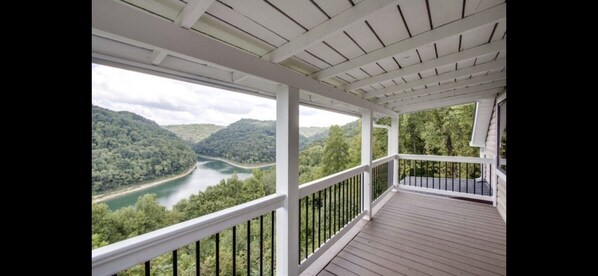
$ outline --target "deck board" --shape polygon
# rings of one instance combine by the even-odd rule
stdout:
[[[385,204],[375,216],[318,275],[490,275],[506,275],[506,225],[493,205],[406,192],[398,192]]]

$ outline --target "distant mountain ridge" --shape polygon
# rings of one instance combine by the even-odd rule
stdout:
[[[162,127],[172,132],[182,139],[189,143],[191,145],[195,144],[205,139],[215,132],[221,129],[225,128],[225,126],[218,125],[212,124],[184,124],[182,125],[163,125]]]
[[[230,125],[213,133],[205,139],[195,144],[193,148],[197,154],[227,159],[239,163],[250,164],[271,163],[275,161],[276,127],[275,121],[264,121],[252,119],[242,119]],[[328,127],[305,127],[299,129],[300,135],[299,140],[300,150],[317,141],[326,139],[328,135]],[[357,121],[343,126],[344,134],[355,133],[353,127],[357,128]]]

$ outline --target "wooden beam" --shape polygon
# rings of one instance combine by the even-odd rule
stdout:
[[[327,39],[353,26],[364,21],[366,17],[391,5],[394,5],[399,1],[395,0],[379,0],[377,1],[362,1],[353,7],[348,9],[308,31],[302,34],[276,49],[265,55],[262,58],[278,64],[301,51]]]
[[[430,94],[443,91],[475,84],[497,80],[504,79],[507,77],[505,71],[500,73],[496,73],[486,76],[469,79],[433,87],[431,88],[416,90],[418,91],[400,93],[400,94],[379,99],[377,102],[379,104],[397,101],[406,99],[418,96]]]
[[[460,70],[448,72],[440,75],[400,84],[395,86],[391,86],[383,89],[375,90],[365,94],[363,98],[371,98],[390,93],[398,92],[409,89],[428,84],[440,82],[457,78],[459,77],[471,75],[476,73],[488,71],[494,69],[498,69],[506,66],[506,59],[501,59],[499,60],[482,64],[465,68]]]
[[[232,72],[232,82],[235,83],[239,83],[246,79],[247,79],[251,76],[249,75],[244,73],[238,72]]]
[[[481,92],[468,95],[456,96],[450,99],[441,99],[425,103],[414,104],[409,106],[399,107],[393,109],[401,114],[402,114],[426,110],[443,107],[450,106],[458,105],[472,102],[490,97],[499,93],[504,90],[501,88],[496,88],[488,91],[481,91]]]
[[[209,7],[215,0],[188,0],[187,4],[179,14],[175,21],[181,26],[187,29],[189,29],[196,23]]]
[[[324,80],[359,67],[370,64],[385,58],[391,57],[404,52],[418,48],[437,41],[446,38],[468,31],[483,27],[501,20],[506,17],[506,4],[504,3],[494,7],[473,15],[466,17],[463,19],[450,23],[399,42],[393,44],[334,66],[321,70],[311,75],[318,80]]]
[[[348,91],[353,90],[373,84],[392,79],[397,79],[401,77],[435,68],[460,61],[500,51],[506,49],[506,40],[500,40],[489,44],[486,44],[451,54],[439,57],[439,58],[420,63],[398,70],[392,71],[368,78],[353,82],[344,86],[343,89]]]
[[[166,51],[154,50],[152,56],[152,64],[157,65],[159,65],[164,59],[167,55],[167,53]]]
[[[406,106],[414,104],[424,103],[430,101],[441,99],[447,99],[452,97],[464,95],[495,88],[503,88],[506,84],[506,80],[501,80],[495,82],[478,85],[471,86],[466,88],[459,89],[446,91],[429,95],[417,97],[410,98],[405,100],[396,102],[388,106],[397,107]]]
[[[203,35],[185,29],[156,17],[148,15],[144,12],[114,1],[92,0],[92,34],[97,34],[103,32],[110,33],[112,37],[133,40],[175,53],[242,72],[314,93],[332,99],[358,107],[368,109],[394,118],[399,115],[395,112],[344,91],[298,73],[284,66],[272,63]]]

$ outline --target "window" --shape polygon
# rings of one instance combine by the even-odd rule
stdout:
[[[507,161],[506,153],[507,137],[507,130],[506,126],[507,122],[506,118],[507,110],[507,104],[506,99],[498,104],[498,127],[497,140],[498,155],[497,153],[498,159],[498,168],[502,170],[502,171],[506,173]]]

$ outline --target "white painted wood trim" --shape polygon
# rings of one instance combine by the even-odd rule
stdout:
[[[361,165],[356,167],[352,168],[318,179],[299,186],[299,199],[317,192],[357,175],[367,170],[367,165]]]
[[[372,168],[376,167],[385,163],[387,163],[395,159],[395,155],[388,155],[388,156],[377,159],[373,161],[372,162]]]
[[[152,58],[152,64],[157,65],[159,65],[164,59],[167,55],[167,51],[153,50]]]
[[[316,249],[314,253],[308,255],[308,258],[303,261],[298,267],[299,269],[299,273],[303,272],[323,254],[329,249],[350,230],[359,222],[366,216],[366,212],[363,211],[353,219],[338,232],[336,233],[321,246],[320,248]]]
[[[506,71],[492,74],[486,76],[463,80],[429,88],[408,92],[403,92],[395,95],[382,98],[377,101],[378,104],[396,101],[399,101],[388,106],[392,106],[405,105],[409,100],[418,99],[417,96],[425,96],[440,92],[462,87],[470,86],[471,87],[456,90],[454,91],[465,90],[473,90],[477,89],[477,91],[485,90],[506,85],[506,81],[497,81],[506,79]],[[479,85],[478,84],[488,82],[495,81],[498,82]]]
[[[449,37],[471,30],[477,29],[504,19],[506,16],[506,4],[503,3],[483,11],[423,33],[387,46],[350,60],[317,72],[311,75],[316,79],[323,80],[333,77],[337,75],[365,65],[373,63],[382,59],[390,57],[437,41]]]
[[[504,173],[499,169],[497,169],[496,172],[497,177],[501,179],[506,183],[507,179],[507,175]]]
[[[393,155],[394,159],[392,168],[393,168],[393,181],[392,185],[396,190],[396,185],[398,185],[399,173],[398,174],[399,161],[398,157],[399,147],[399,118],[391,118],[391,131],[389,135],[388,146],[389,151],[389,155]]]
[[[497,104],[501,102],[507,98],[507,93],[505,88],[505,91],[498,95],[497,98],[496,102]]]
[[[478,85],[471,86],[466,88],[460,88],[455,90],[445,91],[438,93],[416,97],[414,97],[386,105],[389,106],[396,107],[398,108],[412,106],[424,103],[436,101],[445,101],[449,100],[458,99],[459,97],[464,98],[481,95],[485,97],[490,97],[495,94],[502,89],[506,84],[506,80],[500,80],[495,82]]]
[[[372,167],[372,158],[373,148],[372,144],[373,138],[373,114],[371,110],[363,110],[362,113],[362,129],[361,136],[362,134],[361,145],[361,164],[367,166],[362,179],[363,189],[363,208],[366,213],[365,219],[369,220],[371,217],[371,211],[372,183],[372,173],[371,175]]]
[[[410,160],[438,161],[451,162],[469,163],[492,164],[493,160],[492,158],[465,157],[447,156],[425,155],[403,154],[399,154],[399,159]]]
[[[390,126],[377,124],[374,123],[373,126],[375,128],[384,128],[382,129],[390,130]]]
[[[271,61],[275,63],[279,63],[303,50],[327,39],[353,26],[362,22],[369,15],[386,8],[390,5],[396,4],[397,0],[379,0],[375,1],[363,1],[315,27],[274,50],[261,58]]]
[[[207,215],[153,231],[136,237],[131,238],[96,249],[91,251],[92,275],[111,275],[135,265],[194,242],[259,216],[280,208],[287,196],[283,194],[274,194]]]
[[[470,67],[465,68],[457,71],[453,71],[442,74],[435,76],[422,79],[414,81],[410,81],[409,83],[401,83],[401,84],[377,90],[372,91],[363,95],[366,98],[370,98],[380,96],[385,94],[398,92],[409,89],[421,86],[428,84],[440,82],[474,74],[480,72],[488,71],[489,70],[502,68],[506,66],[506,59],[501,59],[496,61]]]
[[[469,94],[456,96],[453,96],[447,99],[440,99],[403,106],[399,108],[395,107],[394,110],[398,110],[399,114],[403,114],[413,112],[448,106],[463,104],[473,102],[490,97],[499,93],[504,88],[500,87],[501,88],[496,88]]]
[[[92,33],[101,36],[107,32],[113,39],[134,41],[146,44],[175,53],[242,72],[310,92],[345,103],[367,109],[393,117],[399,116],[396,112],[314,79],[303,75],[281,65],[272,63],[203,35],[193,32],[154,16],[149,16],[144,12],[124,5],[115,1],[97,0],[92,0]]]
[[[200,18],[215,0],[188,0],[186,6],[182,10],[177,17],[175,21],[181,26],[189,30]]]
[[[485,196],[472,194],[462,193],[445,190],[440,190],[420,187],[410,186],[402,184],[399,184],[398,186],[399,191],[414,191],[430,193],[465,198],[480,200],[491,202],[493,201],[491,196]]]
[[[439,57],[425,62],[409,66],[405,68],[392,71],[368,78],[356,81],[346,85],[342,89],[349,90],[353,90],[387,80],[393,79],[397,79],[404,76],[424,71],[460,61],[500,51],[506,48],[506,39],[504,40],[500,40],[487,44],[464,50],[463,51]]]
[[[287,194],[282,206],[276,211],[276,248],[285,250],[276,250],[276,272],[278,276],[287,275],[298,275],[297,265],[299,245],[297,238],[299,234],[299,208],[298,204],[299,200],[299,175],[298,171],[299,165],[299,89],[292,87],[281,87],[277,94],[276,109],[276,192],[280,194]]]

